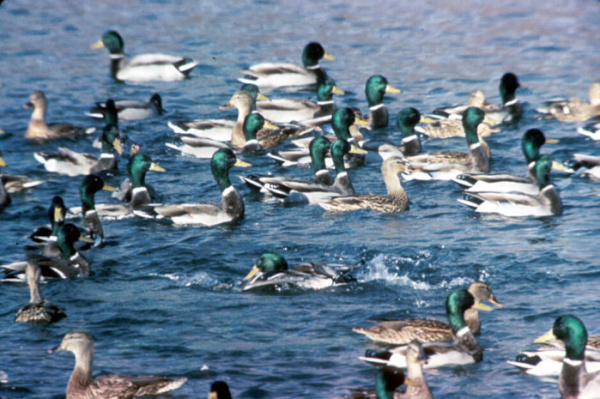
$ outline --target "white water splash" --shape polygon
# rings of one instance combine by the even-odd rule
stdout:
[[[187,287],[192,286],[196,286],[207,287],[211,288],[222,283],[205,272],[197,272],[190,276],[174,273],[158,274],[160,273],[153,273],[150,275],[154,276],[168,279],[174,282],[178,285]]]

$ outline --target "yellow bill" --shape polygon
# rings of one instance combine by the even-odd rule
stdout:
[[[236,159],[236,164],[235,162],[234,166],[239,167],[251,167],[252,165],[250,163],[243,161],[240,159]]]
[[[96,242],[92,239],[88,237],[81,235],[80,235],[78,240],[83,242],[90,243],[94,243]]]
[[[109,191],[115,191],[117,190],[113,187],[105,184],[102,189],[102,190]]]
[[[566,166],[556,161],[552,161],[552,165],[551,169],[553,170],[571,173],[575,172],[574,171],[573,169]]]
[[[399,89],[395,88],[392,86],[388,84],[386,87],[385,92],[388,93],[400,93],[403,92]]]
[[[435,119],[431,117],[425,115],[421,115],[420,121],[418,122],[423,123],[433,123],[438,121],[438,119]]]
[[[351,148],[349,152],[351,154],[366,154],[367,152],[367,151],[355,146],[356,145],[351,145]]]
[[[268,101],[269,101],[269,98],[263,94],[259,92],[257,95],[257,100]]]
[[[250,272],[244,277],[244,280],[248,280],[255,276],[260,270],[257,266],[258,265],[254,265]]]
[[[332,90],[333,95],[334,94],[341,95],[345,95],[345,92],[336,86],[334,86]]]
[[[325,53],[323,57],[324,59],[329,60],[335,60],[335,57],[334,56],[327,53]]]
[[[547,333],[541,336],[534,340],[534,343],[544,343],[550,341],[557,340],[557,337],[554,335],[553,330],[554,329],[550,329]]]
[[[354,125],[361,126],[369,126],[370,124],[370,122],[368,120],[361,118],[357,116],[355,116],[355,120]]]
[[[560,142],[558,139],[554,139],[546,138],[545,143],[548,144],[556,144]]]
[[[7,166],[7,165],[3,158],[0,155],[0,166],[3,167]]]
[[[115,138],[115,140],[113,140],[112,145],[119,155],[121,155],[123,154],[123,150],[121,142],[119,138]]]
[[[152,162],[149,169],[150,170],[158,172],[166,172],[166,169],[163,168],[156,164],[157,163]]]
[[[103,48],[105,47],[103,42],[104,41],[100,40],[99,41],[95,43],[90,46],[91,49],[98,49]]]
[[[471,307],[474,309],[485,311],[492,311],[493,309],[492,307],[485,304],[481,302],[477,302]]]
[[[265,120],[264,123],[263,128],[274,129],[279,129],[279,127],[275,125],[271,122],[267,120]]]

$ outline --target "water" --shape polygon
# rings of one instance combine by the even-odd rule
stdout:
[[[187,376],[189,380],[172,398],[204,398],[212,380],[228,380],[235,398],[333,398],[345,395],[347,387],[371,386],[376,371],[356,358],[373,345],[350,329],[370,318],[424,316],[444,318],[443,302],[449,291],[478,279],[488,281],[507,308],[483,315],[483,332],[479,340],[485,350],[483,363],[427,375],[436,398],[557,398],[557,384],[521,375],[505,362],[550,328],[556,316],[568,312],[579,315],[593,334],[598,331],[598,228],[600,221],[597,182],[553,174],[566,207],[563,216],[538,220],[475,215],[456,201],[462,192],[448,182],[409,182],[404,185],[412,201],[411,210],[398,216],[364,212],[333,216],[315,207],[290,207],[262,203],[234,179],[246,202],[247,219],[235,225],[210,228],[173,227],[135,219],[103,223],[109,245],[86,253],[94,266],[91,278],[49,283],[42,288],[45,295],[64,308],[69,318],[45,329],[12,323],[15,312],[29,299],[25,287],[1,286],[0,334],[3,338],[0,369],[8,373],[9,383],[0,385],[1,398],[62,398],[73,363],[71,354],[46,354],[70,329],[85,328],[96,337],[95,370],[125,373],[163,373]],[[129,1],[55,2],[6,0],[0,8],[0,107],[1,149],[9,166],[5,171],[49,180],[25,195],[13,195],[13,205],[0,215],[3,243],[0,249],[1,263],[23,259],[27,233],[44,222],[52,195],[63,195],[68,206],[78,206],[78,179],[46,173],[30,154],[64,145],[79,151],[91,151],[91,141],[34,144],[23,139],[30,113],[22,108],[32,90],[44,89],[49,100],[48,119],[102,127],[83,114],[95,102],[109,97],[147,99],[156,91],[164,97],[165,117],[121,125],[168,173],[149,173],[148,180],[167,202],[219,200],[207,161],[179,157],[163,144],[177,141],[166,124],[168,120],[220,117],[235,119],[234,112],[217,110],[238,87],[239,69],[266,59],[298,62],[305,43],[318,39],[337,60],[322,62],[339,86],[349,93],[337,102],[366,109],[363,84],[371,74],[380,73],[404,93],[386,99],[391,114],[408,105],[427,112],[440,105],[464,102],[472,89],[482,88],[492,103],[498,103],[497,82],[505,71],[514,71],[528,88],[517,93],[528,104],[522,123],[490,138],[494,171],[525,173],[519,143],[524,130],[535,127],[561,142],[542,149],[562,162],[577,152],[598,154],[596,144],[575,133],[575,125],[536,119],[534,109],[545,99],[563,95],[584,98],[600,67],[598,22],[598,1],[504,2],[491,6],[482,2],[381,2],[376,6],[361,2],[232,1],[208,2]],[[236,288],[257,257],[265,250],[279,251],[293,264],[306,260],[367,261],[357,284],[315,292],[242,293]],[[129,55],[155,51],[192,56],[201,62],[188,81],[172,83],[116,84],[109,78],[107,52],[88,49],[108,28],[121,32]],[[357,192],[384,193],[377,161],[350,173]],[[256,173],[306,175],[306,170],[282,170],[264,158],[249,156]],[[463,140],[426,142],[427,150],[464,150]],[[392,127],[373,136],[400,139]],[[122,179],[122,170],[108,182],[115,185]],[[110,201],[106,193],[98,193],[97,202]]]

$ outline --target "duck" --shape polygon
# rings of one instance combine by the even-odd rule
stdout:
[[[46,119],[46,115],[48,103],[45,95],[43,91],[33,91],[29,97],[29,101],[24,106],[24,108],[33,108],[33,110],[25,138],[28,139],[38,140],[61,139],[76,139],[84,136],[84,135],[93,133],[96,128],[85,128],[66,123],[59,123],[47,124]]]
[[[140,120],[148,119],[157,117],[163,114],[164,110],[162,106],[162,98],[159,93],[154,93],[151,97],[149,103],[133,100],[122,100],[114,102],[119,119],[127,121]],[[95,107],[90,110],[87,115],[93,118],[100,119],[104,119],[107,107],[106,103],[101,102],[97,102]]]
[[[398,213],[408,209],[409,205],[409,197],[400,182],[398,174],[406,170],[406,166],[401,158],[389,158],[383,162],[381,170],[387,190],[387,195],[379,195],[371,194],[338,196],[325,201],[318,202],[319,206],[328,211],[337,212],[355,211],[362,209],[370,209],[374,211],[385,213]]]
[[[306,126],[314,126],[329,123],[332,115],[335,110],[335,104],[333,100],[333,94],[343,95],[345,92],[337,87],[334,80],[326,75],[318,79],[316,87],[317,98],[318,102],[315,103],[308,100],[290,99],[275,99],[268,101],[257,102],[256,106],[256,110],[266,118],[271,121],[277,123],[285,123],[296,122]]]
[[[577,170],[580,175],[588,177],[593,180],[600,180],[600,156],[595,156],[584,154],[577,153],[573,155],[574,163],[570,166],[574,169]]]
[[[382,75],[372,75],[367,81],[365,87],[365,92],[369,108],[369,119],[370,123],[369,127],[372,129],[380,129],[388,126],[388,112],[383,100],[385,93],[401,93],[401,91],[388,84],[388,80]]]
[[[216,381],[211,384],[208,399],[232,399],[232,396],[228,384],[224,381]]]
[[[373,388],[365,388],[353,389],[352,392],[346,399],[398,399],[406,397],[401,392],[395,390],[405,384],[410,385],[410,380],[406,377],[404,371],[400,369],[389,367],[382,367],[376,372],[375,385]]]
[[[488,106],[485,110],[485,114],[488,121],[496,121],[497,124],[510,124],[518,122],[518,121],[522,115],[523,110],[522,105],[516,95],[516,90],[519,88],[523,88],[515,74],[511,72],[507,72],[502,77],[499,84],[499,90],[502,103],[500,106]]]
[[[562,214],[563,207],[560,195],[550,180],[549,174],[553,164],[552,157],[546,154],[541,156],[537,162],[535,168],[539,191],[538,193],[533,195],[516,192],[480,192],[476,193],[468,192],[465,199],[458,199],[459,202],[466,205],[476,212],[483,213],[496,213],[504,216],[515,217],[524,217],[528,216],[537,217],[541,217],[556,216]]]
[[[416,108],[405,108],[398,112],[396,119],[396,125],[402,136],[401,146],[397,146],[391,143],[367,142],[362,145],[361,148],[370,151],[374,151],[378,153],[384,161],[391,157],[406,157],[420,154],[422,150],[420,139],[415,131],[415,127],[421,120],[421,114]]]
[[[578,133],[586,136],[595,141],[600,141],[600,117],[595,117],[590,119],[588,123],[584,125],[577,128]]]
[[[45,243],[42,253],[43,256],[50,257],[57,257],[61,256],[61,252],[57,242],[58,238],[58,233],[60,226],[64,223],[68,209],[65,205],[62,197],[58,196],[54,196],[48,211],[48,215],[50,222],[50,228],[44,226],[37,229],[32,233],[30,237],[34,242]]]
[[[420,127],[418,130],[430,139],[443,139],[455,137],[465,137],[465,132],[461,120],[447,119],[449,120],[435,120]],[[478,125],[477,132],[479,137],[484,138],[491,136],[491,134],[501,132],[501,128],[493,128],[492,125],[497,123],[495,121],[491,121],[486,117],[483,122]]]
[[[12,202],[12,200],[7,191],[4,184],[4,180],[2,176],[0,174],[0,212],[3,212],[5,208],[9,206]]]
[[[39,286],[39,282],[41,275],[41,269],[35,261],[27,262],[26,271],[26,276],[30,291],[30,300],[28,304],[19,309],[15,316],[14,322],[26,322],[39,325],[48,325],[59,321],[67,316],[58,306],[43,298]]]
[[[449,366],[456,366],[477,363],[483,360],[483,351],[464,320],[464,312],[474,306],[481,310],[486,310],[481,307],[481,303],[476,303],[474,297],[465,289],[457,289],[450,293],[446,301],[446,310],[449,323],[452,329],[453,337],[453,342],[431,342],[421,343],[428,360],[424,367],[428,369]],[[360,359],[378,366],[387,366],[399,368],[407,368],[407,355],[408,345],[403,345],[392,349],[380,352],[370,350]]]
[[[190,58],[156,53],[139,55],[129,60],[126,57],[124,51],[124,41],[118,32],[110,30],[104,33],[101,40],[91,46],[92,49],[107,48],[110,54],[111,64],[111,77],[118,81],[144,82],[149,81],[179,81],[188,77],[190,72],[199,64]]]
[[[472,106],[484,109],[489,107],[485,93],[480,89],[474,89],[470,94],[468,102],[466,105],[462,104],[449,106],[450,107],[441,107],[436,109],[431,113],[434,115],[439,116],[445,119],[451,119],[460,120],[462,119],[462,115],[467,108]]]
[[[485,142],[480,139],[477,133],[477,127],[484,119],[484,112],[478,108],[474,107],[470,107],[464,112],[462,122],[466,135],[466,139],[469,151],[468,153],[452,152],[425,153],[405,158],[406,169],[403,173],[404,180],[449,180],[461,173],[469,172],[488,173],[490,168],[489,157],[489,150]]]
[[[600,81],[596,81],[590,86],[589,95],[590,101],[588,102],[578,99],[562,100],[553,100],[546,102],[545,106],[537,109],[538,112],[545,114],[558,120],[564,122],[584,122],[596,116],[600,115]]]
[[[25,275],[28,262],[36,262],[41,269],[43,279],[56,278],[65,279],[89,276],[91,270],[90,263],[82,254],[75,249],[74,243],[79,240],[87,242],[92,241],[81,235],[80,230],[73,223],[65,223],[59,226],[57,236],[57,244],[61,253],[60,257],[47,257],[42,255],[30,254],[27,260],[14,262],[10,264],[0,265],[0,267],[6,270],[7,274],[2,280],[2,282],[20,282],[25,281]]]
[[[139,216],[160,219],[166,218],[174,224],[183,225],[197,225],[212,226],[220,224],[234,222],[243,219],[245,210],[243,199],[230,181],[229,171],[233,166],[246,167],[251,165],[236,158],[235,154],[229,149],[220,149],[214,153],[211,162],[211,167],[213,175],[221,191],[221,201],[217,203],[196,203],[170,204],[147,206],[143,209],[133,212]]]
[[[310,86],[316,84],[319,77],[326,75],[326,73],[321,67],[319,62],[321,59],[332,60],[336,58],[326,52],[321,44],[317,42],[310,42],[304,48],[302,55],[302,60],[303,66],[299,66],[291,63],[277,63],[269,62],[256,64],[251,66],[247,69],[242,71],[248,77],[237,79],[243,83],[249,83],[254,84],[263,89],[269,89],[287,87],[301,87]]]
[[[39,180],[33,180],[26,176],[20,175],[12,175],[8,174],[0,173],[0,176],[6,193],[16,193],[24,191],[30,189],[39,185],[45,183],[45,181]],[[0,151],[0,167],[4,167],[8,166],[2,155]]]
[[[120,197],[129,202],[122,204],[114,204],[108,203],[95,205],[96,212],[99,217],[121,219],[121,218],[134,216],[133,211],[140,209],[152,202],[151,190],[147,184],[145,178],[148,171],[152,171],[164,173],[166,170],[152,161],[151,157],[142,152],[136,152],[130,159],[127,169],[129,178],[120,187],[121,192]],[[77,214],[82,214],[82,208],[72,207],[71,212]]]
[[[102,151],[99,157],[84,153],[79,153],[64,147],[60,147],[57,154],[52,154],[41,152],[37,152],[33,154],[35,159],[43,165],[47,171],[71,176],[84,175],[117,169],[118,164],[114,153],[123,154],[122,146],[119,137],[119,130],[117,126],[112,124],[108,124],[104,128],[101,140],[102,146]]]
[[[75,356],[75,366],[68,383],[66,393],[66,399],[103,399],[107,398],[116,399],[127,399],[141,396],[162,394],[180,388],[188,379],[184,377],[174,378],[153,375],[131,376],[112,374],[106,374],[95,377],[92,374],[92,365],[94,354],[94,343],[93,338],[89,332],[82,330],[74,330],[66,334],[58,346],[48,350],[49,354],[64,351],[71,351]]]
[[[438,320],[426,318],[413,318],[415,319],[393,320],[386,320],[378,322],[376,326],[368,328],[353,328],[353,331],[364,335],[376,342],[397,345],[404,345],[413,340],[417,340],[421,342],[436,342],[447,341],[453,339],[452,330],[449,324]],[[489,285],[480,281],[476,281],[470,284],[468,290],[478,304],[478,308],[471,307],[464,312],[464,319],[469,328],[474,335],[479,335],[481,328],[481,324],[479,316],[478,309],[484,309],[490,312],[493,308],[481,302],[487,301],[499,308],[504,307],[501,303],[497,301]]]
[[[514,361],[509,360],[508,363],[517,367],[525,374],[539,376],[559,376],[561,371],[565,355],[565,347],[564,342],[557,340],[543,343],[542,346],[535,350],[531,350],[521,351]],[[589,372],[596,372],[600,371],[600,335],[590,335],[588,338],[584,356],[585,357],[586,369]]]
[[[244,281],[240,287],[241,291],[249,291],[268,288],[279,288],[284,285],[289,285],[300,288],[311,289],[317,290],[337,285],[357,281],[351,276],[351,272],[363,264],[348,266],[331,266],[323,263],[315,262],[304,262],[290,270],[286,259],[279,254],[272,252],[265,252],[260,257],[249,273],[244,277]]]
[[[257,138],[257,133],[264,128],[276,130],[278,127],[274,125],[258,113],[252,113],[246,116],[243,125],[243,130],[246,140],[245,144],[241,147],[211,139],[185,136],[181,136],[181,140],[184,144],[180,146],[166,142],[166,146],[187,155],[193,156],[197,158],[211,158],[218,149],[227,148],[238,154],[245,154],[264,150]],[[268,146],[274,144],[267,141]]]
[[[86,175],[82,181],[79,188],[82,207],[82,222],[81,224],[82,228],[94,242],[94,246],[100,246],[104,241],[104,233],[103,228],[95,208],[95,194],[101,190],[110,191],[115,191],[114,188],[105,184],[102,178],[94,174]]]
[[[313,204],[342,195],[353,195],[355,192],[351,181],[344,165],[344,156],[351,151],[351,146],[346,140],[338,139],[331,146],[331,151],[336,170],[336,177],[331,185],[327,185],[321,182],[297,179],[287,179],[281,178],[276,182],[272,182],[268,184],[264,184],[263,188],[278,198],[283,199],[284,203],[306,203]]]
[[[468,192],[520,192],[535,195],[539,192],[538,184],[535,172],[535,167],[536,163],[540,157],[540,149],[546,143],[557,143],[557,140],[547,139],[542,131],[538,129],[528,129],[523,135],[521,141],[521,148],[527,163],[526,173],[525,177],[517,176],[506,174],[460,174],[452,180],[462,187],[466,188]],[[566,169],[558,167],[553,162],[553,168],[560,169]]]
[[[542,343],[555,340],[559,340],[563,342],[566,350],[559,379],[559,388],[562,398],[576,399],[591,398],[597,397],[600,390],[600,372],[593,373],[586,370],[585,351],[588,338],[587,330],[582,320],[576,316],[571,314],[567,314],[558,317],[555,321],[552,329],[545,334],[534,341],[536,343]]]

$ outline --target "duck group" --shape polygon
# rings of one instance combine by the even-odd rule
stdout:
[[[64,178],[80,188],[81,207],[67,208],[58,194],[49,201],[50,227],[35,235],[43,243],[39,253],[28,253],[25,260],[3,265],[6,282],[28,283],[31,301],[16,312],[15,321],[46,325],[61,322],[67,315],[60,306],[42,297],[39,283],[53,279],[94,278],[94,267],[82,252],[101,251],[106,242],[104,223],[129,223],[119,219],[134,218],[140,223],[161,223],[200,228],[244,223],[249,195],[260,196],[268,207],[274,202],[315,205],[324,217],[347,212],[364,212],[363,216],[377,218],[381,214],[402,215],[421,199],[411,191],[411,180],[441,180],[450,187],[464,189],[463,197],[453,199],[465,205],[464,215],[495,213],[507,219],[560,217],[564,208],[559,189],[552,183],[551,170],[567,171],[547,153],[541,153],[543,144],[555,142],[535,127],[524,132],[520,144],[526,163],[525,177],[492,172],[493,133],[500,133],[509,127],[520,132],[523,120],[523,105],[516,96],[521,84],[516,74],[507,71],[499,80],[500,105],[489,105],[482,90],[474,89],[467,104],[443,105],[427,114],[411,106],[395,110],[384,102],[387,96],[402,93],[391,84],[396,79],[373,73],[364,84],[367,117],[344,101],[344,94],[320,60],[335,61],[319,42],[309,42],[301,52],[302,65],[268,62],[252,65],[242,71],[242,86],[223,89],[233,96],[221,109],[236,108],[238,118],[219,120],[203,114],[199,119],[166,121],[162,95],[153,92],[149,101],[100,99],[87,113],[105,124],[98,138],[100,153],[92,144],[88,154],[69,149],[69,143],[93,136],[95,130],[66,123],[46,123],[49,99],[41,90],[33,90],[25,107],[34,108],[23,138],[37,142],[38,150],[31,154],[53,178]],[[370,328],[357,327],[353,330],[389,347],[383,350],[369,350],[360,358],[377,367],[374,390],[350,397],[427,399],[435,396],[436,388],[428,385],[422,369],[454,367],[484,362],[484,349],[475,337],[483,332],[478,310],[492,310],[484,301],[501,308],[488,283],[477,280],[468,286],[450,291],[445,300],[446,322],[427,317],[380,321]],[[155,163],[145,147],[134,146],[127,159],[123,147],[128,137],[118,120],[144,122],[151,119],[172,129],[182,146],[166,142],[168,154],[182,163],[191,163],[191,156],[213,175],[220,201],[166,202],[146,181],[147,171],[167,172]],[[79,330],[67,332],[59,346],[49,352],[70,351],[75,355],[75,366],[66,388],[66,398],[128,398],[165,393],[183,386],[187,377],[92,375],[94,344],[91,332]],[[291,268],[275,246],[264,250],[249,273],[234,284],[241,292],[278,292],[286,288],[302,291],[322,290],[341,285],[362,283],[355,275],[365,264],[334,265],[326,258],[302,262]],[[600,375],[592,371],[600,368],[599,348],[589,346],[586,326],[576,315],[567,314],[557,318],[551,331],[535,343],[552,342],[553,374],[559,369],[559,391],[564,398],[600,397]],[[106,48],[110,55],[110,77],[118,83],[167,82],[175,85],[192,78],[198,63],[191,58],[148,53],[127,59],[123,39],[116,30],[105,32],[92,48]],[[591,84],[589,103],[581,100],[549,101],[539,109],[540,118],[569,122],[589,122],[600,115],[599,81]],[[12,193],[33,189],[42,182],[23,176],[2,175],[0,186],[0,212],[10,212]],[[362,165],[373,162],[372,154],[381,158],[382,183],[377,193],[361,193]],[[428,140],[458,138],[467,145],[466,152],[428,150]],[[259,175],[251,170],[240,177],[247,187],[229,176],[233,167],[251,168],[254,161],[271,164],[273,173]],[[310,94],[298,99],[268,99],[260,90],[284,91],[288,88],[308,88]],[[94,198],[120,176],[128,177],[119,190],[120,200]],[[600,163],[593,155],[576,154],[575,161],[592,175]],[[220,380],[212,384],[210,398],[232,398],[228,384]],[[301,177],[290,168],[282,176],[280,165],[312,166],[313,175]],[[510,363],[527,370],[537,367],[531,357]],[[80,224],[66,222],[67,212],[80,218]],[[57,139],[62,144],[54,153],[48,145]],[[541,363],[551,351],[535,353]],[[0,167],[8,166],[0,156]],[[403,393],[396,388],[406,384]]]

